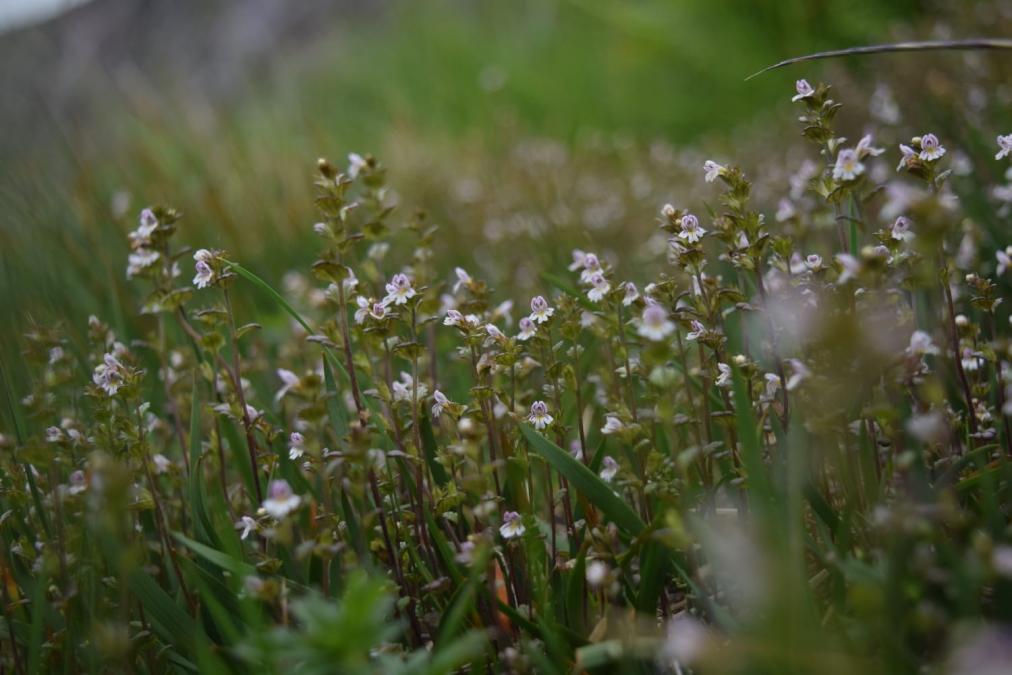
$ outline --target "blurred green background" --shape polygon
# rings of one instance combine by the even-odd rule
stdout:
[[[171,204],[184,212],[183,241],[226,248],[273,282],[287,269],[311,260],[313,210],[310,174],[317,155],[342,160],[349,151],[373,152],[387,163],[404,205],[432,209],[451,233],[478,229],[445,199],[471,174],[484,172],[485,183],[509,185],[515,203],[523,203],[526,187],[510,179],[525,139],[549,139],[579,167],[584,149],[603,138],[608,150],[592,155],[602,171],[631,170],[626,158],[657,140],[676,148],[715,144],[733,152],[742,138],[761,138],[767,119],[791,120],[787,105],[794,78],[818,73],[815,67],[782,71],[745,83],[744,77],[775,60],[812,51],[884,40],[935,10],[920,0],[635,0],[521,0],[510,2],[235,2],[94,0],[42,24],[0,35],[0,69],[10,94],[0,106],[5,133],[0,148],[0,304],[4,317],[4,354],[10,355],[28,320],[64,319],[78,329],[89,312],[107,316],[125,330],[123,306],[134,306],[125,277],[126,237],[140,208],[151,203]],[[658,204],[645,199],[608,226],[614,230],[625,219],[643,220]],[[446,257],[465,260],[469,252],[449,250]]]

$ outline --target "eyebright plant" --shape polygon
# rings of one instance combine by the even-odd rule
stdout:
[[[1012,346],[1000,279],[1012,266],[1012,249],[964,215],[950,183],[955,141],[924,132],[887,143],[868,133],[852,144],[835,129],[840,104],[829,86],[798,80],[793,100],[809,150],[768,218],[744,169],[710,160],[699,166],[707,193],[659,209],[657,223],[665,269],[655,277],[628,278],[615,255],[574,249],[568,269],[545,269],[537,296],[515,297],[462,267],[435,269],[433,250],[447,245],[425,214],[396,210],[385,167],[372,156],[349,155],[346,168],[319,159],[316,176],[319,254],[278,291],[222,249],[189,249],[175,242],[182,215],[168,207],[146,207],[130,235],[126,273],[140,293],[144,334],[125,340],[100,318],[90,319],[85,344],[72,343],[61,328],[36,327],[27,336],[25,357],[36,373],[30,392],[10,392],[0,477],[1,664],[4,671],[281,672],[615,672],[934,672],[945,663],[985,663],[1012,619],[1012,548],[1007,509],[1012,480]],[[279,310],[252,322],[250,296]],[[1012,136],[998,136],[996,162],[1009,159]]]

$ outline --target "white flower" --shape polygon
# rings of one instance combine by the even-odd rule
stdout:
[[[863,159],[866,156],[879,156],[884,152],[884,148],[874,147],[872,145],[873,140],[870,134],[862,137],[855,148],[858,157]]]
[[[152,459],[155,466],[155,474],[161,474],[167,472],[172,465],[172,462],[162,454],[158,453],[153,455]]]
[[[981,363],[981,358],[970,348],[964,348],[963,351],[961,361],[964,371],[969,372],[974,372],[980,369]]]
[[[921,137],[921,149],[919,156],[922,161],[934,161],[941,158],[946,152],[945,148],[941,146],[937,137],[933,133],[928,133]]]
[[[623,284],[625,291],[622,301],[622,306],[628,306],[637,300],[640,296],[637,288],[635,284],[631,282],[626,282]]]
[[[903,216],[899,216],[891,226],[890,233],[891,238],[898,241],[905,241],[914,238],[914,233],[910,230],[911,226],[911,221],[907,218]]]
[[[347,172],[348,177],[354,180],[358,176],[362,169],[366,168],[367,164],[366,160],[360,155],[354,152],[348,154],[348,160],[349,164]]]
[[[434,403],[431,409],[432,417],[438,419],[443,411],[450,403],[449,399],[440,391],[435,389],[433,396]]]
[[[771,373],[767,373],[764,375],[765,385],[765,393],[763,398],[766,400],[773,400],[781,386],[781,379],[777,374]]]
[[[662,341],[675,330],[676,327],[674,323],[668,319],[668,312],[660,305],[652,302],[647,304],[642,314],[640,324],[637,331],[639,335],[653,341]]]
[[[719,374],[715,382],[715,386],[722,388],[728,388],[732,386],[732,370],[729,365],[718,361],[717,365]]]
[[[252,517],[244,515],[239,521],[235,523],[235,529],[243,529],[240,537],[243,541],[247,538],[251,532],[257,531],[259,527],[256,521]]]
[[[503,516],[503,523],[499,530],[501,536],[505,539],[515,538],[524,535],[525,529],[521,517],[517,512],[511,511],[506,511]]]
[[[443,321],[443,324],[447,326],[460,326],[464,320],[464,318],[460,311],[453,309],[448,309]]]
[[[531,313],[530,318],[539,324],[547,322],[554,313],[554,309],[550,307],[546,299],[542,295],[533,297],[530,303]]]
[[[402,401],[409,402],[414,400],[414,396],[415,384],[411,376],[406,372],[401,372],[400,376],[401,382],[392,382],[393,401]],[[428,390],[426,385],[422,383],[417,383],[417,395],[419,399],[425,398],[428,394]]]
[[[572,263],[568,267],[568,271],[574,271],[582,268],[587,254],[583,251],[575,248],[572,252]]]
[[[537,430],[542,430],[552,423],[554,419],[548,412],[548,408],[545,402],[540,400],[532,403],[528,419],[534,426]]]
[[[537,330],[535,322],[530,317],[524,317],[520,319],[518,326],[520,330],[516,338],[521,341],[526,341],[535,335]]]
[[[934,344],[931,337],[927,332],[920,330],[915,330],[911,336],[909,346],[906,350],[908,354],[920,356],[927,355],[935,355],[939,354],[939,349]]]
[[[512,326],[512,318],[513,300],[505,300],[495,307],[492,312],[491,317],[494,320],[501,318],[507,327]]]
[[[726,171],[726,167],[707,159],[703,166],[705,174],[704,178],[707,183],[713,182]]]
[[[1004,250],[1000,250],[996,252],[996,256],[998,263],[996,273],[1000,276],[1004,274],[1007,269],[1012,268],[1012,244]]]
[[[807,269],[813,272],[819,271],[823,265],[822,257],[817,254],[810,254],[805,259],[805,265]]]
[[[606,580],[609,573],[609,569],[608,565],[600,561],[592,561],[586,568],[585,574],[588,585],[593,588],[599,588]]]
[[[706,334],[706,328],[699,320],[691,320],[690,323],[692,330],[686,334],[686,339],[690,341],[694,341]]]
[[[212,260],[214,256],[212,252],[207,249],[202,248],[196,251],[193,256],[193,260],[196,262],[203,262],[208,263]]]
[[[864,173],[865,167],[860,161],[858,154],[854,149],[842,149],[838,154],[832,175],[834,180],[839,181],[852,181]]]
[[[198,260],[195,266],[196,274],[193,279],[193,284],[199,289],[205,288],[213,282],[214,278],[214,273],[211,267],[204,260]]]
[[[793,391],[801,382],[809,377],[811,373],[804,363],[797,359],[788,359],[788,362],[793,372],[787,381],[786,388],[789,391]]]
[[[815,91],[813,87],[804,79],[800,79],[795,82],[796,95],[792,98],[792,102],[797,102],[803,99],[806,99],[814,95]]]
[[[392,278],[391,282],[386,284],[385,288],[388,294],[383,301],[384,307],[390,304],[401,305],[406,304],[408,300],[416,295],[416,291],[413,289],[411,281],[406,274],[398,273]]]
[[[669,219],[674,218],[677,212],[674,206],[669,203],[665,203],[661,209],[661,213],[665,218]]]
[[[580,278],[582,283],[588,283],[593,276],[601,271],[600,261],[596,255],[592,253],[588,253],[583,256],[582,263],[583,271],[582,269]]]
[[[852,255],[844,253],[840,253],[835,256],[836,261],[842,266],[843,270],[838,278],[837,283],[841,284],[845,283],[856,276],[860,271],[860,262]]]
[[[63,431],[60,427],[56,426],[51,426],[46,429],[46,438],[47,442],[52,443],[60,443],[63,439]]]
[[[364,296],[359,295],[355,299],[357,307],[354,315],[354,319],[357,324],[363,324],[370,312],[372,301]]]
[[[453,287],[453,293],[457,293],[461,286],[471,286],[473,281],[469,274],[461,267],[455,267],[455,273],[457,280]]]
[[[275,395],[275,401],[279,401],[294,387],[299,384],[299,377],[293,372],[283,368],[279,368],[275,371],[282,382],[282,386]]]
[[[268,498],[262,503],[262,507],[266,513],[276,519],[282,519],[298,508],[301,502],[301,497],[294,494],[288,482],[282,479],[271,481],[268,488]]]
[[[917,153],[909,146],[904,144],[900,144],[901,158],[896,170],[899,171],[910,166],[912,161],[917,157]]]
[[[369,317],[377,321],[380,321],[386,318],[388,311],[386,305],[382,302],[374,302],[369,311]]]
[[[68,493],[72,495],[78,494],[87,489],[87,480],[83,471],[79,470],[76,470],[69,475],[69,486]]]
[[[151,266],[161,258],[160,252],[141,248],[128,255],[128,265],[126,274],[128,279],[135,276],[145,269]]]
[[[604,456],[602,463],[602,468],[599,475],[606,482],[610,482],[618,472],[619,466],[616,460],[610,456]]]
[[[105,354],[103,358],[103,363],[98,365],[93,372],[93,382],[97,385],[110,397],[115,396],[119,389],[124,383],[125,373],[125,369],[121,362],[112,354]]]
[[[130,233],[129,237],[132,247],[139,248],[150,245],[151,241],[151,236],[155,231],[159,224],[157,219],[153,212],[150,208],[146,208],[140,212],[138,229]]]
[[[615,414],[608,413],[606,417],[605,425],[601,429],[601,433],[605,435],[609,435],[621,432],[625,429],[625,426],[619,417]]]
[[[298,432],[291,432],[289,440],[290,444],[289,451],[289,458],[294,461],[302,457],[305,451],[304,445],[305,441],[303,435]]]
[[[494,324],[490,323],[485,325],[485,330],[489,338],[493,339],[500,342],[505,342],[507,338]]]
[[[699,241],[707,232],[699,224],[698,218],[692,214],[686,214],[681,217],[680,226],[681,230],[677,236],[681,239],[689,243],[694,243]]]
[[[1012,153],[1012,134],[1007,135],[999,135],[997,138],[997,143],[999,147],[999,151],[995,157],[996,160],[1000,160],[1011,155]]]
[[[592,302],[599,302],[611,289],[610,282],[599,272],[594,274],[589,278],[589,282],[592,286],[587,295]]]

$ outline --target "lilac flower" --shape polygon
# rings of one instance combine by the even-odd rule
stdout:
[[[162,258],[159,252],[141,248],[133,252],[128,255],[128,265],[126,273],[128,279],[132,278],[153,265]]]
[[[732,377],[732,369],[727,363],[718,362],[717,365],[719,374],[715,381],[715,386],[722,388],[730,388],[733,382]]]
[[[519,327],[520,331],[516,337],[521,341],[527,341],[536,334],[537,327],[534,321],[528,317],[522,317],[519,322]]]
[[[596,255],[592,253],[588,253],[584,255],[582,266],[583,266],[580,279],[582,283],[588,283],[593,275],[600,273],[601,269],[600,261]]]
[[[842,266],[843,270],[837,280],[837,283],[843,284],[856,276],[860,271],[860,262],[852,255],[844,253],[840,253],[835,256],[836,261]]]
[[[937,137],[933,133],[928,133],[921,137],[921,149],[919,156],[922,161],[934,161],[939,159],[946,154],[946,149],[940,143]]]
[[[704,164],[704,170],[705,174],[704,178],[707,183],[713,182],[719,177],[723,175],[726,171],[726,167],[710,160],[707,160]]]
[[[118,391],[123,385],[125,380],[126,370],[122,363],[112,353],[106,353],[103,358],[103,362],[96,367],[93,373],[93,382],[97,385],[110,397],[115,396]]]
[[[911,355],[921,356],[926,355],[935,355],[939,354],[939,349],[934,344],[931,337],[927,332],[920,330],[915,330],[911,336],[910,340],[910,344],[906,351]]]
[[[588,280],[592,287],[588,292],[588,298],[593,302],[599,302],[610,291],[611,287],[604,275],[599,272],[592,275]]]
[[[995,157],[996,160],[1000,160],[1011,155],[1012,155],[1012,134],[1000,135],[997,138],[997,143],[999,147],[999,151]]]
[[[69,486],[68,493],[72,495],[79,494],[87,489],[87,479],[85,473],[80,470],[76,470],[69,475]]]
[[[205,288],[213,282],[214,278],[214,272],[209,263],[213,258],[213,254],[206,249],[199,249],[194,254],[193,258],[195,262],[195,266],[196,274],[193,280],[193,284],[199,289]]]
[[[692,330],[686,334],[686,339],[690,341],[696,340],[704,335],[708,329],[698,320],[691,320],[690,323]]]
[[[894,222],[890,229],[890,235],[892,239],[899,241],[904,241],[914,238],[914,233],[910,230],[911,226],[911,221],[907,218],[903,216],[899,216]]]
[[[689,243],[697,243],[707,232],[699,224],[698,218],[692,214],[686,214],[681,217],[680,226],[681,230],[677,236],[685,241]]]
[[[605,424],[601,429],[601,433],[605,435],[610,435],[618,433],[625,429],[625,425],[617,415],[612,413],[607,413],[605,419]]]
[[[653,341],[662,341],[674,331],[676,327],[674,323],[669,320],[667,311],[661,305],[652,302],[647,304],[642,314],[640,324],[637,331],[639,335]]]
[[[506,511],[503,516],[503,523],[498,531],[504,539],[508,539],[522,536],[525,532],[525,528],[522,522],[521,516],[515,511]]]
[[[449,399],[440,391],[435,389],[433,396],[434,402],[431,411],[433,418],[438,419],[443,411],[450,403]]]
[[[493,339],[499,342],[505,342],[507,339],[500,329],[498,329],[493,323],[489,323],[485,325],[485,330],[489,338]]]
[[[606,482],[611,482],[619,470],[619,466],[616,460],[610,456],[604,456],[602,463],[602,468],[599,475]]]
[[[464,317],[461,312],[455,309],[448,309],[445,317],[442,323],[447,326],[460,326],[464,321]]]
[[[793,372],[786,382],[786,390],[792,391],[811,375],[810,371],[801,360],[791,358],[788,362]]]
[[[568,267],[568,271],[574,271],[583,268],[585,259],[587,254],[583,251],[575,248],[572,252],[572,263]]]
[[[400,381],[394,381],[391,386],[394,401],[410,402],[414,400],[414,394],[416,386],[412,377],[406,372],[401,372],[400,377]],[[426,385],[422,383],[417,383],[417,395],[419,399],[425,398],[428,393],[428,389]]]
[[[625,282],[623,285],[625,292],[622,301],[622,306],[629,306],[640,297],[638,290],[635,284],[631,282]]]
[[[548,408],[545,402],[538,400],[531,405],[530,412],[528,419],[534,426],[537,430],[542,430],[552,423],[554,419],[548,412]]]
[[[810,254],[805,259],[805,265],[809,271],[816,272],[822,269],[823,263],[822,257],[817,254]]]
[[[369,317],[377,321],[381,321],[387,317],[388,313],[387,306],[382,302],[374,302],[369,312]]]
[[[864,173],[866,167],[861,163],[857,152],[852,149],[842,149],[838,154],[836,162],[834,166],[832,175],[834,180],[839,181],[852,181]]]
[[[408,300],[416,295],[410,279],[406,274],[397,273],[385,287],[387,294],[382,303],[385,307],[391,304],[398,305],[402,305],[406,304]]]
[[[151,236],[156,230],[159,224],[157,219],[153,212],[150,208],[146,208],[140,212],[138,228],[129,234],[130,243],[133,248],[140,248],[145,247],[151,244]]]
[[[545,323],[554,313],[554,309],[550,307],[546,299],[542,295],[533,297],[530,303],[531,313],[530,318],[538,323]]]
[[[294,494],[288,482],[282,479],[271,481],[268,488],[268,497],[262,504],[263,510],[269,515],[276,519],[282,519],[298,508],[301,502],[301,497]]]
[[[814,88],[804,79],[800,79],[795,82],[796,95],[792,98],[792,102],[797,102],[801,100],[809,98],[815,94]]]
[[[297,431],[291,433],[289,440],[290,444],[289,451],[289,458],[294,461],[302,457],[305,451],[305,441],[303,435]]]

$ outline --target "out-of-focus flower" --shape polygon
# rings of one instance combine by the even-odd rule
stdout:
[[[911,221],[907,218],[903,216],[899,216],[894,222],[890,229],[890,235],[892,239],[899,241],[906,241],[911,239],[915,236],[911,229]]]
[[[674,332],[676,327],[674,323],[669,320],[667,312],[664,307],[656,303],[648,303],[643,312],[637,332],[641,336],[653,341],[661,341]]]
[[[524,341],[528,340],[536,334],[537,327],[534,321],[529,317],[524,317],[520,319],[518,327],[520,329],[517,337],[520,341]]]
[[[601,301],[611,288],[610,284],[604,276],[599,272],[591,276],[588,280],[592,287],[587,294],[589,299],[594,303]]]
[[[811,372],[803,362],[797,359],[788,359],[788,363],[793,371],[786,384],[786,389],[791,392],[798,387],[802,382],[810,376]]]
[[[525,531],[521,516],[516,511],[506,511],[503,516],[503,523],[499,529],[500,535],[505,539],[509,539],[522,536]]]
[[[624,430],[625,426],[621,420],[617,415],[609,413],[606,416],[604,425],[601,429],[601,433],[605,435],[609,435],[618,433]]]
[[[839,181],[852,181],[864,173],[865,168],[856,151],[850,148],[839,150],[832,174],[834,180]]]
[[[815,94],[814,88],[810,85],[808,81],[804,79],[801,79],[796,81],[795,85],[796,95],[791,98],[792,102],[797,102],[801,100],[809,98]]]
[[[637,288],[635,284],[627,281],[623,285],[625,292],[622,301],[622,306],[628,306],[637,300],[640,296]]]
[[[691,320],[690,324],[692,329],[686,335],[686,339],[690,341],[696,340],[706,333],[706,328],[699,320]]]
[[[268,488],[268,498],[264,500],[262,507],[267,514],[277,519],[283,519],[299,507],[301,501],[301,497],[293,492],[291,486],[284,479],[272,480]]]
[[[438,419],[446,407],[451,403],[447,397],[442,392],[437,389],[433,394],[434,403],[431,409],[431,411],[433,418]]]
[[[113,353],[104,354],[103,362],[96,367],[93,373],[93,382],[97,385],[110,397],[115,396],[124,383],[125,379],[126,369]]]
[[[235,527],[237,530],[241,529],[240,539],[244,540],[248,537],[250,533],[258,530],[259,528],[257,521],[248,515],[243,515],[239,521],[235,523]]]
[[[714,181],[726,172],[726,167],[710,160],[708,160],[704,163],[705,181],[709,183]]]
[[[595,560],[587,565],[585,574],[587,583],[591,588],[598,588],[603,585],[607,578],[610,571],[608,565],[603,562]]]
[[[296,431],[291,433],[289,440],[290,444],[289,449],[289,458],[294,461],[302,457],[305,451],[305,440],[302,434]]]
[[[939,349],[934,344],[931,337],[927,332],[920,330],[915,330],[911,335],[909,347],[907,349],[907,353],[911,355],[921,356],[928,355],[935,355],[939,354]]]
[[[805,259],[805,266],[809,271],[816,272],[822,269],[823,265],[823,261],[821,256],[817,254],[810,254]]]
[[[1000,160],[1011,155],[1012,153],[1012,134],[1000,135],[997,138],[997,143],[999,147],[999,151],[995,157],[996,160]]]
[[[1000,276],[1004,274],[1009,268],[1012,268],[1012,244],[1003,250],[999,250],[996,252],[996,256],[998,263],[996,271],[996,274]]]
[[[599,475],[606,482],[611,482],[619,470],[618,462],[610,456],[604,456],[602,463],[602,468]]]
[[[462,286],[469,287],[473,284],[473,281],[469,274],[461,267],[455,267],[455,273],[457,280],[453,287],[453,292],[457,293]]]
[[[275,395],[275,401],[280,401],[291,389],[299,384],[299,377],[293,372],[283,368],[279,368],[275,371],[282,382],[282,386]]]
[[[356,179],[360,172],[367,167],[368,163],[362,156],[353,152],[348,154],[348,160],[349,164],[347,172],[348,177],[353,180]]]

